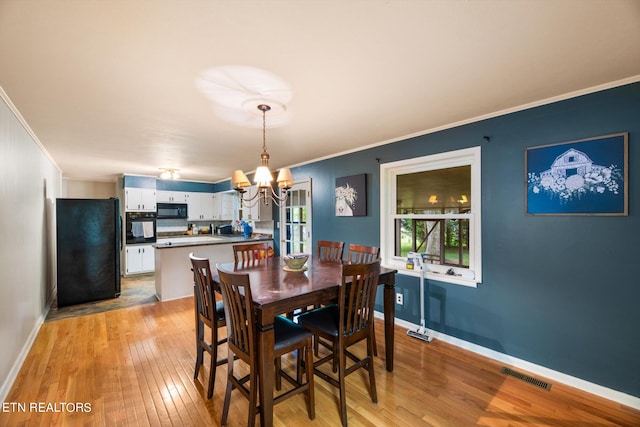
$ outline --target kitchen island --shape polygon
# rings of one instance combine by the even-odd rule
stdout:
[[[266,241],[273,248],[273,237],[245,237],[237,235],[202,235],[202,236],[158,238],[155,247],[155,271],[156,295],[159,301],[166,301],[185,297],[193,296],[193,290],[194,282],[189,255],[192,251],[196,257],[209,258],[212,270],[215,274],[216,263],[234,262],[233,250],[232,245],[242,243]]]

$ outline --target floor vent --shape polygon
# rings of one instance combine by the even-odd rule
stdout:
[[[518,372],[506,367],[501,367],[501,373],[518,379],[536,386],[543,389],[547,390],[551,390],[551,384],[531,376]]]

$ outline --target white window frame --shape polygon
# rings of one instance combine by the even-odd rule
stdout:
[[[444,265],[428,264],[426,278],[443,282],[473,287],[482,282],[481,208],[481,147],[469,148],[388,163],[380,164],[380,213],[381,219],[380,227],[382,264],[386,267],[397,269],[399,273],[411,276],[420,276],[420,271],[406,269],[406,257],[395,256],[395,220],[400,218],[417,219],[427,217],[427,215],[417,214],[402,215],[396,213],[397,176],[412,173],[463,166],[471,166],[471,193],[472,197],[471,212],[463,214],[428,215],[429,218],[463,218],[469,220],[469,268],[461,268]],[[446,274],[450,269],[456,274]]]
[[[290,191],[301,190],[306,191],[306,223],[306,235],[304,240],[307,246],[307,252],[311,255],[313,251],[312,240],[312,186],[311,177],[299,181],[295,181]],[[287,204],[283,202],[279,209],[279,222],[277,226],[280,230],[280,255],[283,256],[289,254],[287,250],[286,229],[287,225],[286,218],[286,212]],[[280,196],[284,193],[280,188]]]

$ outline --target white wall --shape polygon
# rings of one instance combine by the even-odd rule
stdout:
[[[61,195],[61,171],[44,150],[0,86],[0,349],[0,401],[4,401],[41,325],[48,310],[56,284],[55,253],[55,199]]]

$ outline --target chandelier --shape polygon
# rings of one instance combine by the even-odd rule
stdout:
[[[251,185],[246,175],[240,170],[235,170],[232,175],[231,180],[231,184],[238,193],[242,203],[246,203],[248,207],[254,206],[261,201],[267,206],[270,199],[278,206],[287,201],[288,191],[293,186],[293,177],[289,168],[282,168],[279,172],[277,179],[278,187],[284,191],[279,195],[274,191],[271,184],[273,177],[269,168],[269,155],[266,149],[266,112],[272,109],[270,106],[265,104],[260,104],[256,107],[262,112],[263,126],[263,142],[261,158],[261,165],[256,170],[254,177],[254,182],[257,187],[257,191],[253,194],[243,196],[248,191],[244,189]]]

